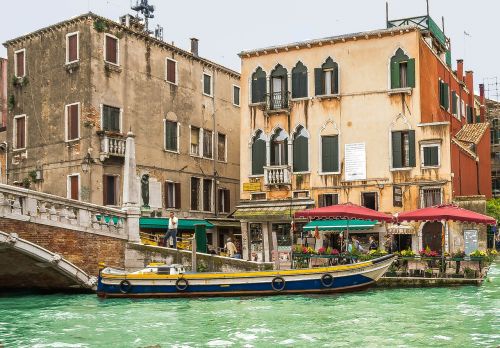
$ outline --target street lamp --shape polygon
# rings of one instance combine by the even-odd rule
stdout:
[[[91,153],[87,153],[83,159],[81,165],[82,171],[85,173],[87,173],[90,169],[91,164],[95,163],[90,154]]]

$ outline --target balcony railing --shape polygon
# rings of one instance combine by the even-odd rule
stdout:
[[[291,171],[289,165],[280,165],[278,166],[268,166],[264,167],[264,185],[291,185]]]
[[[288,90],[283,92],[275,92],[267,94],[266,95],[266,107],[267,111],[273,111],[288,110],[289,108],[289,94]]]
[[[447,47],[447,38],[443,32],[430,16],[420,16],[418,17],[413,17],[393,20],[387,21],[387,28],[402,26],[412,25],[416,26],[421,29],[429,31],[439,42],[439,43],[445,47]]]
[[[101,161],[112,156],[115,157],[124,157],[125,153],[126,141],[124,137],[115,135],[111,136],[112,135],[102,134],[101,137],[101,148],[100,153]]]

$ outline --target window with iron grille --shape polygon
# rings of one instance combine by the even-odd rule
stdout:
[[[441,193],[441,188],[422,188],[421,191],[421,207],[423,208],[425,207],[429,207],[442,204]]]

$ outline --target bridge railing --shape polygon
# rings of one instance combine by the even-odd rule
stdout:
[[[81,230],[92,233],[109,235],[124,239],[128,239],[127,213],[119,209],[101,206],[89,203],[78,201],[44,193],[9,185],[0,184],[0,217],[6,217],[21,220],[47,224],[75,230]]]

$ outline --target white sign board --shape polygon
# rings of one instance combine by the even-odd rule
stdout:
[[[366,156],[365,143],[354,143],[350,144],[345,144],[345,181],[362,180],[366,180]]]
[[[476,230],[464,230],[464,250],[466,255],[468,256],[474,251],[478,249],[478,231]]]

